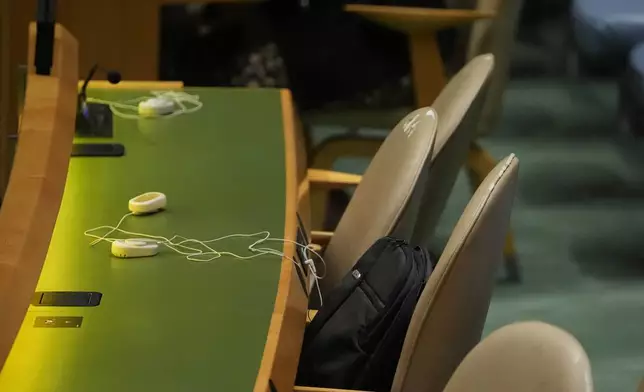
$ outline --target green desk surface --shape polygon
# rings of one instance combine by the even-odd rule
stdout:
[[[126,156],[119,158],[72,158],[61,208],[37,291],[97,291],[104,294],[100,306],[93,308],[30,307],[0,378],[0,392],[53,392],[200,391],[243,392],[252,391],[260,365],[277,290],[281,260],[273,255],[245,261],[224,257],[211,262],[194,263],[164,248],[158,256],[140,259],[119,259],[111,256],[108,242],[92,247],[82,232],[98,225],[114,225],[127,210],[128,199],[148,191],[163,191],[168,197],[168,210],[151,216],[127,218],[124,229],[170,236],[175,233],[194,238],[213,238],[232,233],[249,233],[267,229],[276,237],[283,237],[285,222],[285,147],[279,90],[186,89],[201,96],[204,107],[198,113],[161,120],[115,120],[115,141],[125,144]],[[35,316],[83,316],[81,328],[33,328]],[[140,96],[146,92],[92,90],[88,96],[117,100]],[[244,254],[250,241],[233,240],[221,244],[221,248]],[[271,245],[281,250],[279,242]]]

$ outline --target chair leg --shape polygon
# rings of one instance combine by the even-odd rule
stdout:
[[[470,146],[466,165],[468,177],[473,190],[477,189],[489,173],[493,170],[497,163],[495,159],[478,144],[474,141]],[[519,282],[521,279],[520,272],[513,236],[511,230],[507,234],[504,249],[504,265],[506,272],[506,280],[509,282]]]

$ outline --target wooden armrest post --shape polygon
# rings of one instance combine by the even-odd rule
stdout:
[[[431,106],[442,90],[447,82],[443,61],[439,49],[435,31],[427,31],[425,32],[416,32],[409,35],[409,40],[413,81],[415,100],[417,107]]]
[[[355,174],[340,172],[329,170],[310,168],[307,172],[307,176],[310,183],[315,186],[319,186],[329,188],[343,188],[351,186],[356,186],[360,183],[362,176]]]
[[[328,244],[333,236],[333,232],[325,231],[318,231],[314,230],[312,231],[311,232],[311,239],[313,243],[321,246],[324,247]]]

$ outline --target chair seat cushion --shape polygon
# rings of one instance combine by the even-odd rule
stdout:
[[[644,41],[644,0],[573,0],[572,14],[574,30],[578,46],[583,55],[593,58],[609,55],[619,55],[626,56],[631,48],[640,42]]]
[[[629,55],[627,72],[625,74],[620,87],[621,107],[623,112],[626,116],[631,129],[636,134],[640,136],[644,136],[644,41],[635,46]]]

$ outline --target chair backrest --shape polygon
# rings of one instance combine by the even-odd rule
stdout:
[[[580,343],[571,335],[562,329],[540,322],[523,322],[506,326],[494,332],[475,347],[465,358],[453,375],[444,391],[449,392],[473,392],[477,391],[518,392],[547,391],[552,392],[593,392],[591,369],[587,355]]]
[[[470,30],[465,56],[466,61],[482,53],[492,53],[495,57],[495,69],[490,80],[478,130],[478,134],[486,134],[494,130],[498,123],[501,115],[503,95],[508,81],[511,56],[516,34],[516,29],[519,18],[523,0],[447,0],[449,8],[464,8],[469,9],[474,8],[483,12],[491,12],[495,14],[494,19],[476,21]]]
[[[324,253],[327,269],[326,276],[320,283],[322,290],[326,291],[334,286],[348,273],[359,258],[376,240],[384,236],[393,235],[402,238],[410,238],[416,218],[426,174],[427,164],[434,145],[438,118],[434,110],[426,107],[414,111],[401,120],[385,140],[372,160],[343,215]]]
[[[480,55],[473,59],[454,76],[445,87],[432,105],[438,116],[439,120],[434,148],[431,161],[431,168],[427,172],[428,176],[417,222],[412,239],[413,243],[428,246],[459,172],[465,161],[469,145],[475,136],[483,102],[485,96],[486,84],[494,68],[494,55]]]
[[[471,58],[481,53],[491,53],[495,55],[496,61],[495,68],[489,84],[478,130],[478,134],[487,134],[493,131],[497,126],[501,116],[503,104],[503,98],[509,78],[511,54],[513,49],[520,12],[523,0],[478,0],[477,10],[496,13],[496,17],[490,21],[479,21],[472,27],[467,54],[467,58]]]
[[[409,326],[397,368],[391,392],[441,392],[452,374],[467,354],[480,340],[495,280],[496,268],[502,258],[504,239],[509,228],[510,215],[518,178],[518,159],[512,155],[501,161],[488,175],[470,200],[456,226],[429,280],[420,297]]]

